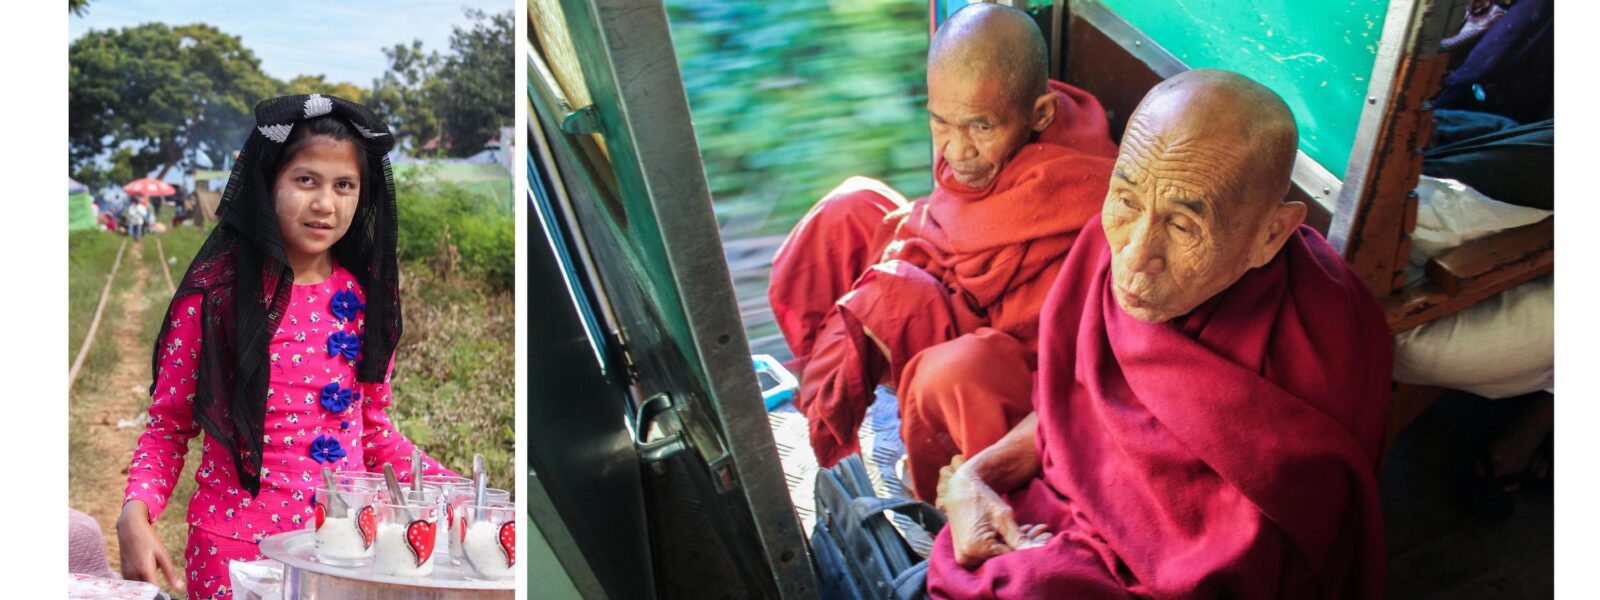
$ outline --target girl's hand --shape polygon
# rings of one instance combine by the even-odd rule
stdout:
[[[157,579],[159,569],[170,589],[182,592],[184,588],[182,580],[149,520],[148,508],[142,500],[132,500],[125,504],[117,522],[122,574],[125,579],[161,584]]]

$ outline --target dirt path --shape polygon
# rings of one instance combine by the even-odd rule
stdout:
[[[118,570],[119,558],[115,525],[120,510],[128,463],[138,437],[145,430],[141,417],[149,406],[150,360],[151,340],[142,339],[145,312],[152,308],[147,292],[151,272],[143,258],[144,244],[130,244],[124,268],[131,269],[125,285],[111,292],[117,295],[120,310],[105,315],[106,335],[96,343],[96,351],[114,351],[115,360],[106,376],[84,379],[71,398],[71,488],[69,492],[73,507],[94,517],[102,526],[113,570]],[[141,418],[137,425],[118,428],[118,421],[126,421]],[[183,549],[167,548],[176,560]],[[181,516],[175,520],[181,526]]]

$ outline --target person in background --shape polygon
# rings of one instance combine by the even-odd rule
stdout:
[[[1448,74],[1434,103],[1435,108],[1484,112],[1504,116],[1524,125],[1553,118],[1553,54],[1553,2],[1549,0],[1473,0],[1466,23],[1458,34],[1444,41],[1443,46],[1461,63]]]
[[[141,241],[143,236],[147,231],[149,221],[152,216],[146,200],[142,198],[137,198],[129,202],[124,214],[128,235],[136,241]]]

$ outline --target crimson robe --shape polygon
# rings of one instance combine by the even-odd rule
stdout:
[[[819,203],[788,238],[775,259],[769,297],[780,328],[793,351],[801,385],[795,404],[809,418],[811,443],[820,465],[829,466],[860,449],[856,435],[872,397],[871,389],[881,381],[908,385],[900,376],[911,359],[928,348],[987,327],[1012,336],[1026,347],[1024,370],[1031,372],[1039,309],[1077,232],[1102,204],[1116,147],[1110,142],[1105,112],[1090,94],[1059,82],[1050,82],[1059,102],[1055,120],[1035,140],[1021,147],[989,185],[978,190],[959,183],[941,155],[935,161],[936,187],[930,197],[906,204],[890,190],[862,190],[832,194]],[[932,436],[907,434],[908,454],[919,455],[919,441]]]
[[[939,598],[1173,597],[1332,598],[1381,596],[1383,590],[1384,542],[1375,477],[1389,388],[1393,346],[1376,300],[1335,251],[1312,229],[1302,226],[1275,258],[1185,316],[1157,325],[1132,319],[1115,304],[1109,273],[1110,251],[1097,218],[1080,235],[1044,308],[1035,404],[1041,473],[1008,497],[1020,524],[1044,523],[1056,535],[1042,547],[1006,553],[968,571],[955,562],[948,529],[939,535],[930,562],[929,591]]]

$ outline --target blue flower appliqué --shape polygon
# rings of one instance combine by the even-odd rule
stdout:
[[[312,443],[310,447],[310,456],[321,463],[335,462],[346,457],[347,453],[340,445],[337,439],[324,435],[320,435]]]
[[[342,356],[346,359],[353,360],[358,356],[362,341],[360,335],[341,331],[335,331],[328,337],[327,348],[330,357]]]
[[[352,403],[354,393],[352,389],[341,389],[337,382],[328,384],[321,390],[320,403],[325,409],[333,413],[343,413]]]
[[[329,304],[330,311],[339,319],[348,321],[354,319],[359,311],[364,310],[364,304],[352,290],[341,290],[334,293]]]

